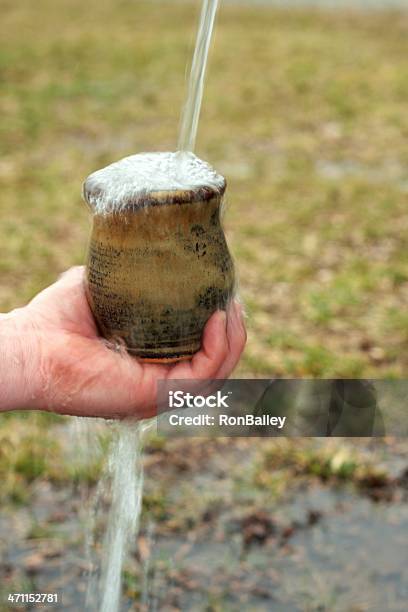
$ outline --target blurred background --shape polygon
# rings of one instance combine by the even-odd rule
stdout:
[[[229,1],[221,2],[209,64],[196,152],[226,176],[228,184],[225,224],[248,315],[248,345],[235,377],[339,377],[404,378],[407,372],[408,288],[407,236],[408,38],[408,7],[405,0],[314,1]],[[124,609],[273,610],[405,610],[408,593],[406,562],[408,472],[405,441],[294,440],[162,440],[152,436],[146,447],[146,490],[141,533],[126,569]],[[0,310],[4,312],[25,303],[69,266],[85,262],[90,218],[80,195],[82,181],[92,171],[135,151],[174,150],[200,7],[199,1],[52,0],[1,0],[0,99]],[[0,422],[0,540],[1,610],[18,609],[5,601],[7,592],[60,591],[64,596],[61,609],[78,610],[85,585],[81,511],[98,478],[102,458],[78,464],[74,459],[76,420],[42,414],[2,415]],[[110,435],[102,426],[102,444]]]

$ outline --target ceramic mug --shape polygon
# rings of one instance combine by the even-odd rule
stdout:
[[[203,187],[182,190],[154,191],[129,200],[120,210],[101,214],[93,210],[93,222],[87,262],[86,289],[88,300],[101,334],[108,339],[124,342],[129,352],[146,362],[174,362],[190,358],[200,349],[203,329],[210,316],[218,309],[225,309],[234,292],[234,269],[221,223],[221,212],[226,180],[221,188]],[[85,184],[84,195],[92,210],[93,194]]]

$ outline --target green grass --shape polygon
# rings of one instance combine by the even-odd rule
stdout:
[[[109,434],[105,431],[98,441],[102,451],[86,461],[81,461],[79,456],[74,455],[66,432],[58,428],[58,424],[63,426],[64,421],[63,417],[53,418],[46,414],[21,413],[23,414],[2,415],[0,431],[0,477],[2,484],[0,495],[0,504],[4,504],[9,502],[17,504],[26,504],[30,498],[31,490],[31,485],[40,479],[48,480],[57,486],[62,486],[82,483],[88,485],[95,484],[100,474],[103,457],[103,451],[107,448]]]
[[[340,440],[332,440],[323,446],[312,445],[309,440],[301,440],[294,444],[292,440],[282,439],[269,444],[264,448],[254,472],[254,483],[262,489],[270,489],[274,493],[278,482],[282,490],[284,485],[293,482],[294,477],[313,477],[325,482],[329,481],[333,484],[345,483],[349,482],[362,489],[368,482],[376,482],[384,484],[391,480],[386,471],[377,465],[369,458],[356,448],[345,446]]]
[[[277,10],[226,5],[221,7],[209,68],[196,152],[226,175],[228,182],[226,227],[248,313],[249,342],[236,376],[328,376],[403,377],[407,370],[407,332],[406,297],[408,272],[406,242],[407,161],[408,23],[396,13],[360,13]],[[24,303],[69,266],[84,262],[89,228],[89,216],[80,196],[82,181],[91,171],[136,151],[174,149],[185,86],[186,64],[190,61],[199,8],[197,3],[62,0],[4,1],[2,9],[2,48],[0,52],[0,310],[6,311]],[[61,478],[69,477],[59,450],[38,420],[3,422],[4,435],[20,435],[11,455],[3,447],[0,469],[5,480],[4,495],[26,496],[24,482],[54,474],[61,466]],[[160,510],[158,499],[150,503]]]

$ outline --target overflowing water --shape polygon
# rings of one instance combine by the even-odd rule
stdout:
[[[194,151],[203,94],[205,76],[209,51],[218,4],[218,0],[203,0],[202,8],[195,48],[191,69],[186,102],[183,109],[181,120],[178,144],[179,151]]]
[[[85,199],[92,207],[95,213],[100,214],[121,210],[131,202],[142,204],[144,195],[155,191],[181,189],[192,189],[205,185],[209,186],[217,190],[225,187],[225,179],[220,175],[207,163],[200,159],[191,152],[176,153],[172,152],[156,152],[152,153],[141,153],[127,157],[91,174],[85,182],[83,191]]]

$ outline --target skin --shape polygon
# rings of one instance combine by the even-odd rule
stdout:
[[[144,364],[129,356],[123,349],[114,350],[99,335],[84,292],[84,267],[73,267],[63,274],[58,281],[38,294],[27,306],[0,316],[0,410],[27,409],[52,411],[61,414],[110,418],[147,418],[156,415],[157,380],[227,379],[238,362],[246,341],[246,334],[241,307],[237,302],[233,302],[226,312],[218,311],[210,318],[204,330],[201,350],[191,360],[172,365]]]

